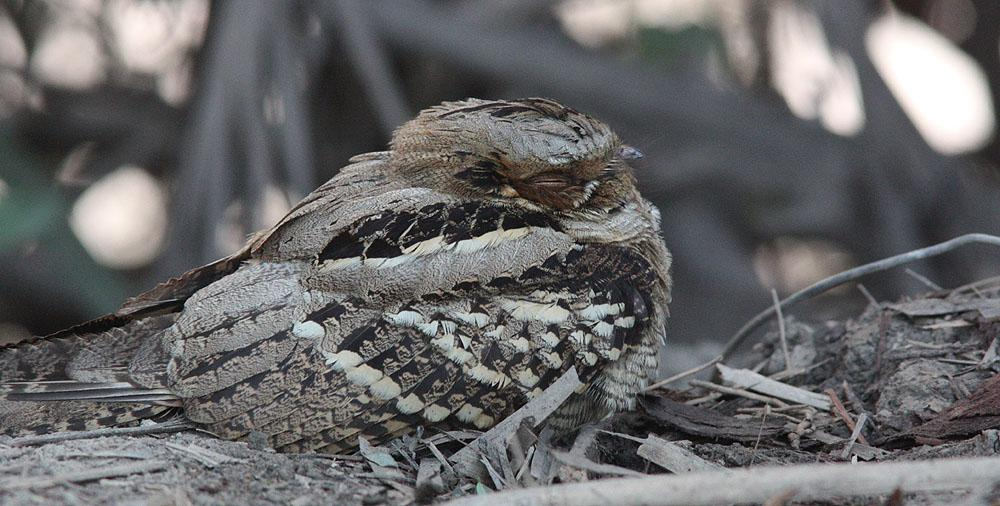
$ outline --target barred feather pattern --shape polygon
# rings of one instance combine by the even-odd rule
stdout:
[[[561,431],[630,407],[656,367],[669,297],[669,255],[659,236],[658,212],[634,190],[634,180],[617,156],[618,141],[603,124],[550,101],[527,99],[513,102],[473,100],[431,108],[395,134],[392,151],[361,155],[236,255],[176,278],[130,301],[116,314],[43,338],[0,349],[0,431],[17,434],[116,426],[176,412],[222,438],[241,439],[253,432],[265,433],[273,447],[285,451],[351,451],[361,435],[377,443],[426,425],[487,429],[539,394],[573,365],[585,385],[547,421]],[[496,130],[477,133],[490,141],[482,153],[440,139],[473,131],[485,123]],[[521,177],[500,167],[522,167]]]

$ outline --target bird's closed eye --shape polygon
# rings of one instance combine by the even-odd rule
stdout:
[[[525,180],[524,183],[539,187],[555,189],[567,187],[576,183],[568,175],[557,173],[544,173],[533,176]]]

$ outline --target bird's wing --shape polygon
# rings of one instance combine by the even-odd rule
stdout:
[[[607,362],[617,360],[649,329],[649,265],[626,249],[577,244],[543,213],[413,192],[427,190],[405,189],[367,197],[396,201],[396,206],[366,204],[369,212],[315,246],[310,262],[250,265],[196,295],[187,303],[192,327],[179,320],[171,349],[169,388],[184,398],[187,415],[225,437],[239,437],[255,429],[269,435],[276,446],[293,449],[350,447],[360,433],[376,438],[450,417],[459,423],[487,427],[554,380],[573,363],[587,380]]]
[[[645,373],[656,368],[655,348],[643,344],[659,331],[653,312],[653,293],[656,281],[647,277],[650,270],[642,260],[616,248],[591,245],[564,254],[556,253],[537,265],[510,279],[500,278],[498,283],[470,286],[409,302],[359,334],[362,338],[342,343],[335,353],[335,369],[344,357],[343,373],[357,394],[349,402],[331,406],[334,417],[330,429],[302,431],[298,425],[274,436],[274,445],[301,450],[341,451],[355,446],[358,435],[376,442],[431,422],[485,429],[502,419],[557,380],[571,366],[575,366],[587,388],[599,390],[595,396],[603,405],[582,402],[578,410],[561,414],[570,426],[589,416],[598,416],[629,406],[633,394],[645,385]],[[638,370],[625,374],[605,376],[601,372],[629,355]],[[368,353],[371,340],[386,339],[398,344]],[[330,422],[322,410],[316,415]],[[351,375],[364,380],[354,384]],[[597,408],[597,413],[578,412]]]

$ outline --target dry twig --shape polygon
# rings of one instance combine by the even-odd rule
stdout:
[[[171,420],[159,424],[134,427],[109,428],[86,431],[61,432],[36,436],[28,436],[16,438],[11,441],[10,445],[16,447],[41,445],[72,440],[87,439],[116,436],[131,436],[173,433],[196,428],[190,423],[183,420]]]
[[[705,381],[697,380],[693,380],[689,383],[693,386],[697,386],[727,394],[734,395],[765,403],[778,407],[788,407],[787,403],[775,398],[757,394],[744,389],[724,386]]]
[[[823,392],[828,395],[834,411],[844,422],[852,432],[858,432],[856,425],[837,394],[831,387]],[[852,435],[852,437],[867,445],[868,443],[864,436],[859,433],[857,437]]]
[[[665,440],[654,435],[650,434],[647,438],[643,439],[636,438],[641,444],[637,450],[637,455],[656,464],[673,473],[678,474],[700,471],[717,471],[724,468],[720,465],[706,460],[673,442]]]
[[[528,506],[565,505],[584,506],[614,504],[621,506],[641,505],[650,506],[737,504],[761,503],[794,489],[794,499],[799,501],[826,500],[835,497],[864,497],[891,493],[898,488],[906,493],[967,490],[978,492],[1000,483],[1000,459],[987,457],[865,464],[813,464],[794,466],[759,467],[710,472],[698,472],[680,475],[654,475],[637,478],[621,478],[507,491],[494,494],[464,497],[446,504],[450,506]]]
[[[935,291],[939,291],[943,289],[941,286],[935,283],[928,278],[909,268],[905,268],[904,272],[926,286],[930,289]]]
[[[711,367],[722,360],[722,356],[718,356],[710,361],[687,370],[681,372],[662,380],[655,382],[644,389],[644,393],[655,389],[675,382],[688,377],[699,373]]]
[[[868,301],[871,306],[875,307],[879,307],[879,302],[875,298],[867,289],[864,285],[860,283],[856,285],[857,288],[863,295]]]
[[[736,369],[717,363],[717,368],[721,374],[723,380],[736,386],[740,387],[797,404],[802,404],[814,407],[824,411],[830,409],[830,402],[825,396],[780,382],[746,369]]]
[[[573,453],[550,449],[552,455],[554,459],[565,466],[599,474],[603,474],[633,476],[642,476],[643,474],[633,470],[615,465],[600,463],[592,461],[585,456],[573,454]]]
[[[867,420],[867,415],[863,413],[859,415],[859,417],[850,437],[842,453],[842,458],[846,459],[850,458],[851,452],[856,442],[862,437],[861,432]]]
[[[155,472],[163,470],[170,466],[168,462],[152,460],[143,462],[114,465],[92,469],[86,469],[59,475],[39,477],[17,477],[0,482],[0,490],[30,489],[51,487],[64,483],[80,483],[121,476],[126,476],[134,474]]]
[[[784,317],[782,312],[779,298],[776,290],[772,288],[771,293],[774,306],[778,321],[779,331],[779,338],[785,364],[785,370],[787,371],[791,369],[791,361],[787,341]]]

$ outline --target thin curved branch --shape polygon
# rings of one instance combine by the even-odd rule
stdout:
[[[940,255],[966,245],[978,243],[1000,246],[1000,237],[987,234],[974,233],[960,236],[938,244],[890,257],[847,270],[819,281],[799,291],[784,299],[777,305],[770,306],[750,320],[732,336],[720,354],[720,360],[727,358],[743,341],[748,335],[775,314],[778,309],[784,309],[792,305],[820,294],[838,286],[876,272],[880,272],[910,263]]]
[[[960,236],[938,244],[883,259],[856,267],[821,280],[801,290],[760,312],[740,328],[729,340],[719,355],[705,363],[654,383],[644,390],[649,391],[691,376],[727,359],[743,342],[751,333],[779,311],[823,293],[833,288],[873,273],[879,272],[946,253],[966,245],[978,243],[1000,246],[1000,237],[987,234],[975,233]]]

